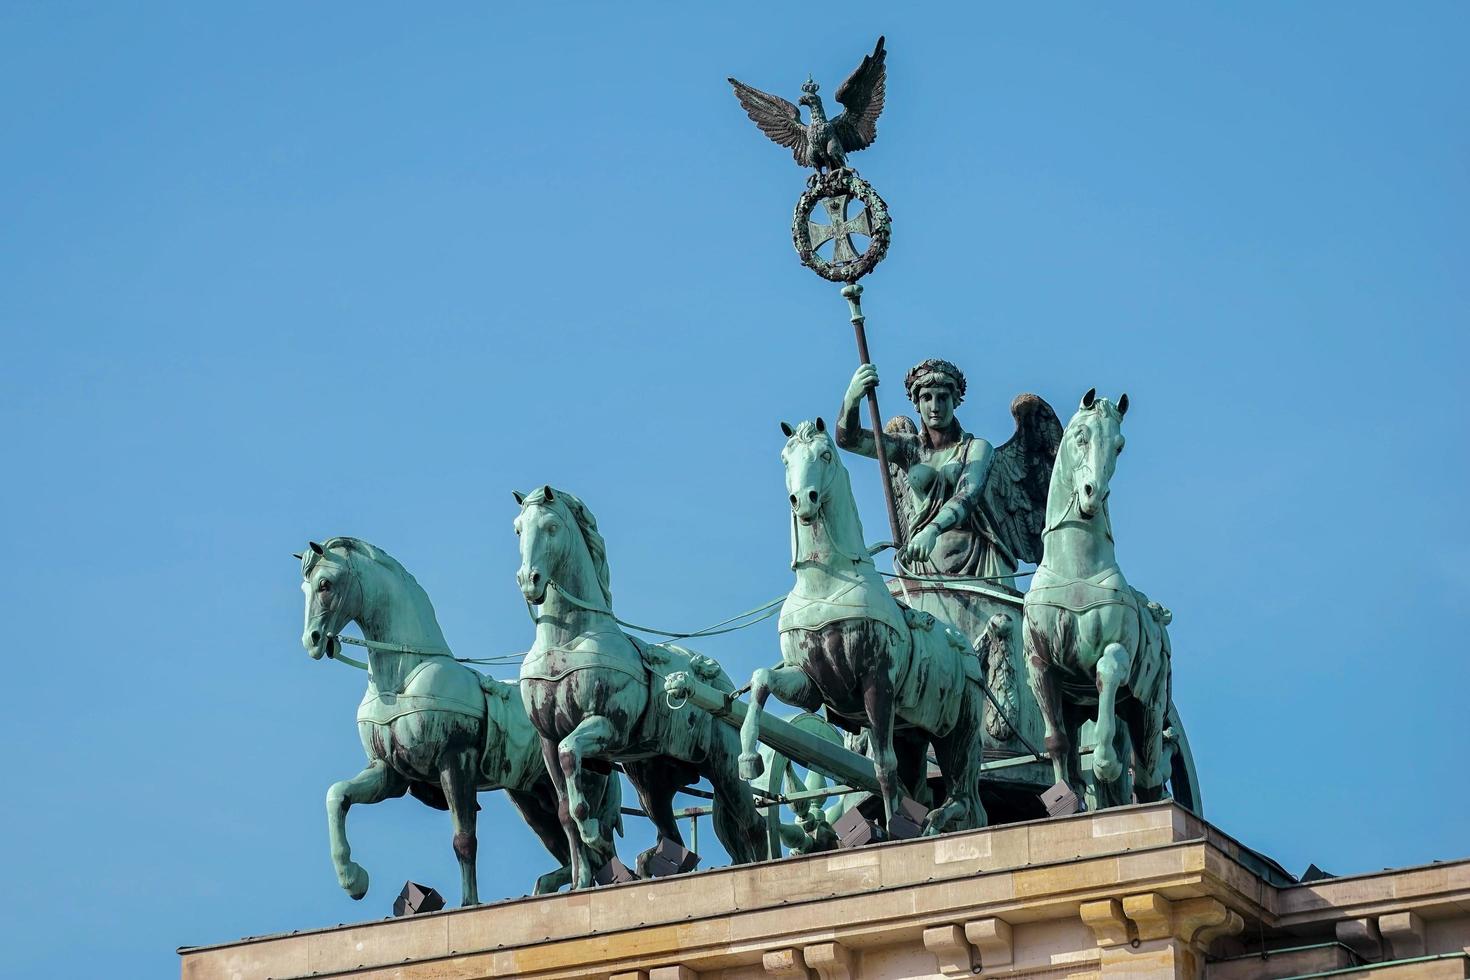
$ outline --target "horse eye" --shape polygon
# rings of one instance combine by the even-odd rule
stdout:
[[[822,459],[827,462],[831,462],[832,458],[832,455],[830,451],[824,450],[821,455]]]
[[[324,593],[330,591],[330,581],[324,579],[319,582],[318,591]]]

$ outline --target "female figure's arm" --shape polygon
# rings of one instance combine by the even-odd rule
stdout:
[[[868,393],[877,387],[879,382],[876,370],[872,364],[862,364],[856,371],[844,395],[838,418],[835,441],[840,448],[872,458],[877,458],[876,446],[873,432],[864,423],[861,416],[861,403]],[[904,471],[910,466],[914,455],[913,440],[885,431],[884,444],[889,463]]]
[[[929,558],[941,534],[966,524],[981,506],[984,489],[994,452],[990,442],[977,437],[972,437],[967,453],[967,461],[961,472],[954,492],[931,521],[915,533],[904,547],[902,557],[908,561],[923,561]]]

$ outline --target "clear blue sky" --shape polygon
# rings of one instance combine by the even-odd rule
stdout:
[[[1467,7],[1432,3],[1003,8],[965,4],[913,13],[858,3],[836,28],[783,4],[717,14],[701,5],[632,6],[297,4],[0,5],[0,406],[9,476],[0,483],[8,695],[0,726],[9,766],[0,800],[0,866],[10,900],[0,922],[0,974],[153,978],[175,972],[173,946],[384,915],[405,877],[456,892],[448,818],[407,799],[353,812],[350,831],[375,890],[356,905],[337,888],[326,849],[322,795],[362,763],[353,721],[362,675],[302,652],[299,572],[289,552],[336,533],[362,536],[393,552],[427,586],[456,653],[475,656],[525,649],[531,631],[516,587],[511,490],[549,482],[584,495],[607,533],[619,612],[635,621],[702,625],[790,587],[777,421],[833,413],[854,361],[841,299],[795,263],[786,230],[803,175],[743,117],[723,79],[728,73],[793,97],[809,70],[831,91],[881,31],[889,39],[890,96],[878,144],[855,161],[891,203],[896,240],[865,297],[886,411],[902,409],[898,378],[922,356],[951,357],[969,372],[966,427],[1001,442],[1011,395],[1034,389],[1066,413],[1088,386],[1130,394],[1129,447],[1112,486],[1117,544],[1129,578],[1174,609],[1175,684],[1216,824],[1299,872],[1310,861],[1340,874],[1465,855],[1470,553],[1467,543],[1467,148]],[[498,796],[486,794],[482,819],[506,844],[482,847],[482,893],[521,894],[548,860]],[[738,676],[778,656],[772,628],[706,644]],[[884,523],[874,471],[852,464],[871,538]],[[650,836],[633,823],[625,857]]]

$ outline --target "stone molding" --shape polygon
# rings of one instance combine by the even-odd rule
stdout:
[[[1081,976],[1112,961],[1137,964],[1155,945],[1182,964],[1250,919],[1272,928],[1331,930],[1336,922],[1398,952],[1423,944],[1425,911],[1440,915],[1470,897],[1470,861],[1279,888],[1253,874],[1233,840],[1173,804],[1165,802],[703,872],[697,874],[181,951],[184,980],[329,977],[417,980],[516,976],[533,980],[689,980],[726,971],[825,980],[851,980],[868,951],[901,947],[929,952],[952,975],[970,975],[977,962],[985,975],[1030,976],[1060,970],[1037,958],[1026,930],[1040,923],[1068,924],[1092,939],[1070,950]]]

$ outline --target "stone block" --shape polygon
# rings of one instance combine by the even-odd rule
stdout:
[[[600,932],[665,923],[676,923],[693,918],[727,915],[736,909],[732,882],[738,876],[728,873],[717,872],[697,875],[679,875],[615,889],[595,889],[588,894],[591,905],[590,928]]]
[[[975,950],[965,937],[963,927],[956,925],[943,925],[924,929],[923,942],[925,949],[935,955],[940,974],[947,977],[971,976],[980,962]]]
[[[819,980],[857,980],[858,958],[845,946],[834,941],[807,946],[803,951],[803,957],[807,966],[815,970]]]
[[[761,864],[731,876],[736,906],[743,909],[768,907],[815,898],[866,892],[881,886],[880,847],[857,851],[841,851],[791,860]]]
[[[1403,959],[1425,955],[1426,949],[1424,920],[1412,910],[1381,915],[1377,922],[1381,938],[1390,946],[1392,958]]]
[[[1004,920],[993,917],[966,922],[964,929],[966,938],[978,951],[982,968],[988,970],[1012,964],[1014,955],[1013,934],[1011,926]]]
[[[802,956],[801,951],[795,948],[787,948],[763,953],[762,958],[762,966],[766,975],[784,980],[810,980],[811,974]]]
[[[591,928],[590,908],[593,892],[586,891],[482,907],[445,916],[449,951],[461,953],[539,943],[549,938],[586,935]]]
[[[648,973],[649,980],[698,980],[697,972],[684,965],[674,965],[651,969]]]
[[[310,972],[319,973],[347,972],[360,968],[398,964],[404,961],[443,956],[449,952],[448,923],[451,917],[443,914],[376,922],[348,928],[306,935]]]

